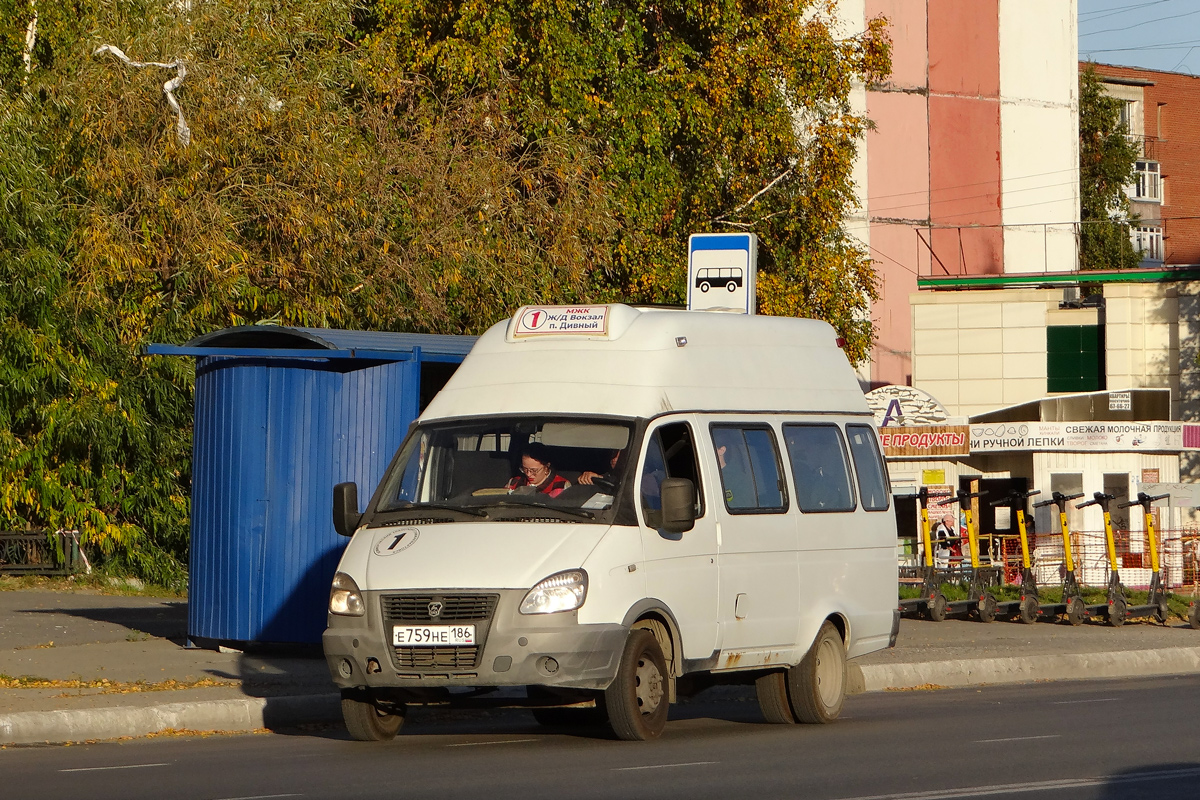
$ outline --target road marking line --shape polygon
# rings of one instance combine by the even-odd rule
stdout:
[[[1119,698],[1101,698],[1099,699],[1090,699],[1066,701],[1056,701],[1051,704],[1074,704],[1091,703],[1115,701]]]
[[[169,762],[160,763],[138,764],[108,766],[81,768],[70,768],[57,770],[64,773],[94,771],[111,770],[170,766]]]
[[[237,797],[225,798],[220,798],[216,800],[270,800],[274,798],[299,797],[303,796],[302,794],[292,793],[288,793],[284,794],[275,794]]]
[[[1003,784],[928,791],[852,797],[839,800],[955,800],[966,798],[1096,787],[1111,787],[1128,784],[1192,777],[1200,777],[1200,767],[1107,777],[1095,777],[1012,784]]]
[[[629,771],[668,768],[704,765],[709,765],[719,763],[715,761],[700,761],[698,762],[691,762],[668,764],[638,766],[619,768],[613,768],[613,771]]]
[[[1046,739],[1061,738],[1061,735],[1037,735],[1031,736],[977,740],[973,743],[996,743],[1020,741]]]
[[[506,740],[479,742],[471,742],[446,745],[448,747],[478,746],[507,744],[538,741],[539,740],[531,738],[529,739]]]

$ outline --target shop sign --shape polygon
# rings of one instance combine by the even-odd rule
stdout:
[[[1039,422],[985,423],[970,426],[971,453],[1018,451],[1127,452],[1147,451],[1154,452],[1177,452],[1184,449],[1183,423],[1159,421],[1147,422]]]
[[[969,455],[968,443],[969,439],[968,428],[964,425],[948,425],[936,426],[925,426],[884,427],[880,429],[880,435],[886,457],[924,458],[937,457],[952,457]]]
[[[1132,411],[1132,391],[1123,391],[1121,392],[1111,392],[1108,396],[1108,405],[1109,411]]]
[[[945,484],[945,477],[946,471],[943,469],[928,469],[922,471],[922,485],[928,486]]]

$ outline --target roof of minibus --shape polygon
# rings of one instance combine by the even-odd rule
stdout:
[[[523,307],[509,320],[499,322],[482,335],[453,376],[420,416],[422,420],[497,414],[596,414],[647,418],[671,411],[774,411],[868,413],[868,407],[855,374],[830,325],[817,320],[724,313],[638,308],[616,304],[589,308],[604,317],[603,334],[568,333],[532,335],[517,325],[523,314],[556,307]]]

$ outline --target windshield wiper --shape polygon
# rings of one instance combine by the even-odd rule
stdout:
[[[388,509],[388,511],[408,511],[429,509],[444,510],[462,513],[482,518],[488,518],[487,512],[479,509],[464,507],[450,504],[436,503],[409,503],[401,507]]]
[[[574,509],[542,503],[514,501],[510,499],[505,500],[492,503],[488,505],[509,508],[525,507],[536,508],[562,513],[567,515],[591,520],[595,518],[595,514],[589,511],[578,509]]]

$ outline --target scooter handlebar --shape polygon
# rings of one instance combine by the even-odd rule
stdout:
[[[1045,500],[1033,504],[1035,508],[1056,504],[1059,502],[1065,502],[1083,497],[1084,493],[1079,493],[1071,495],[1064,495],[1056,492],[1051,499]]]
[[[1140,492],[1137,499],[1118,504],[1118,508],[1126,508],[1145,503],[1147,505],[1162,499],[1169,498],[1171,494],[1167,493],[1155,496],[1146,495]]]
[[[989,502],[990,506],[1014,505],[1040,493],[1040,489],[1026,492],[1014,492],[1002,498]]]

